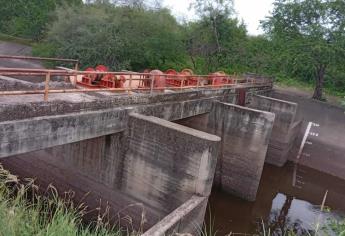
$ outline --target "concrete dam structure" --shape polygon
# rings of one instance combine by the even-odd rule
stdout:
[[[298,135],[301,123],[296,120],[297,104],[267,97],[272,93],[272,83],[265,83],[213,89],[204,88],[197,91],[188,90],[171,93],[136,94],[119,96],[109,93],[99,93],[71,94],[64,96],[53,94],[48,102],[37,101],[37,95],[23,95],[24,100],[17,101],[4,96],[0,98],[0,158],[4,166],[16,174],[26,177],[35,177],[40,185],[46,186],[52,183],[61,192],[73,189],[78,200],[82,200],[92,209],[97,207],[103,209],[110,207],[111,214],[116,215],[122,226],[133,227],[144,235],[170,235],[177,232],[197,234],[203,222],[208,199],[213,186],[219,187],[224,191],[249,201],[255,201],[263,167],[266,162],[282,167],[287,160],[287,155]]]

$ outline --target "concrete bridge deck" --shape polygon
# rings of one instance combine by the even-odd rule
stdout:
[[[169,93],[123,95],[106,93],[70,94],[51,94],[48,102],[42,102],[42,95],[22,95],[14,99],[0,97],[0,157],[15,171],[24,162],[31,168],[24,170],[28,175],[45,172],[42,163],[53,170],[36,176],[41,179],[43,186],[59,178],[58,183],[68,182],[82,193],[91,187],[95,199],[104,198],[109,200],[115,212],[122,210],[121,206],[141,204],[145,207],[148,219],[144,227],[144,231],[152,227],[148,235],[162,235],[167,232],[196,232],[195,224],[200,225],[203,221],[207,200],[210,194],[217,163],[217,159],[221,158],[217,168],[225,190],[251,201],[255,199],[275,114],[232,105],[239,103],[239,88],[225,88],[221,89],[207,89]],[[203,114],[212,114],[207,124],[215,131],[209,132],[221,136],[223,144],[219,144],[220,138],[216,136],[180,126],[170,122],[187,118],[192,118]],[[271,84],[240,87],[245,90],[245,101],[250,102],[255,95],[268,95],[272,89]],[[141,223],[142,210],[130,208],[121,213],[133,216],[133,224],[137,227],[142,227]],[[249,171],[236,171],[241,170],[253,170],[253,174]]]

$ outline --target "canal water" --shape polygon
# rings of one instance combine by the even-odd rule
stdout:
[[[307,230],[314,230],[317,222],[324,222],[331,216],[337,217],[344,216],[345,210],[345,181],[340,179],[303,166],[298,166],[290,162],[282,168],[275,167],[271,165],[265,165],[258,192],[256,202],[248,202],[233,196],[214,189],[210,198],[206,219],[208,227],[213,224],[213,228],[219,236],[231,234],[254,234],[261,230],[263,224],[278,236],[287,229],[292,229],[301,234]],[[326,210],[321,213],[320,208],[326,191],[328,191],[326,199]]]

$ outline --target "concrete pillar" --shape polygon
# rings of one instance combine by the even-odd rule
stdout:
[[[211,191],[217,160],[220,138],[216,136],[169,122],[155,117],[151,117],[132,113],[129,119],[127,135],[128,140],[125,153],[122,159],[122,164],[121,185],[118,187],[125,193],[134,196],[141,201],[154,208],[169,211],[174,210],[195,194],[202,196],[208,197]]]
[[[275,115],[272,113],[256,110],[240,106],[226,103],[215,102],[211,112],[207,114],[179,121],[177,123],[190,127],[218,135],[222,138],[221,145],[221,151],[218,159],[215,182],[219,186],[225,191],[250,201],[254,201],[256,196],[265,160],[266,153],[273,124]]]
[[[211,113],[209,121],[210,125],[214,127],[215,134],[219,135],[222,139],[222,146],[217,169],[218,183],[224,191],[228,192],[245,199],[251,201],[255,200],[265,160],[266,153],[275,117],[273,113],[265,112],[225,103],[215,103],[214,109]]]
[[[258,95],[254,95],[250,104],[249,107],[257,109],[274,113],[276,116],[268,149],[266,160],[266,162],[280,167],[284,165],[287,162],[289,153],[300,130],[301,122],[295,121],[296,114],[298,105],[295,103],[272,98]]]

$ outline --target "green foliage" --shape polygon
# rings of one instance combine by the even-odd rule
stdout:
[[[127,69],[131,69],[138,70],[148,68],[159,68],[164,69],[174,65],[184,64],[184,56],[185,58],[183,43],[181,37],[180,27],[175,20],[166,9],[154,10],[149,10],[105,4],[91,4],[76,8],[59,8],[57,11],[57,19],[52,25],[46,41],[50,45],[54,45],[55,50],[50,52],[51,56],[75,58],[79,58],[82,66],[95,66],[99,64],[105,64],[114,70]],[[42,48],[36,48],[36,54],[45,53],[44,49],[50,46],[45,46]]]
[[[119,230],[100,220],[96,223],[88,225],[83,225],[82,221],[83,211],[83,207],[75,208],[71,200],[67,198],[63,199],[59,198],[55,188],[51,187],[46,192],[45,196],[37,195],[38,187],[31,182],[25,184],[19,183],[18,178],[5,171],[0,164],[0,235],[12,236],[21,235],[25,236],[38,235],[57,235],[76,236],[74,235],[90,236],[94,235],[101,236],[121,236],[122,234]]]
[[[330,234],[336,235],[339,236],[345,236],[345,220],[328,219],[325,226],[323,228],[323,232]]]
[[[344,2],[336,0],[276,0],[274,9],[271,17],[263,24],[272,42],[275,52],[280,51],[281,55],[275,58],[280,67],[281,71],[294,77],[303,77],[308,81],[314,80],[316,85],[314,96],[315,99],[321,99],[325,80],[332,80],[336,74],[330,74],[339,68],[339,65],[345,62],[345,31],[344,26],[345,22],[344,13]]]
[[[245,44],[247,40],[246,35],[246,30],[244,25],[239,23],[237,19],[232,17],[233,9],[233,4],[232,0],[202,1],[197,0],[192,6],[194,7],[200,18],[198,21],[190,23],[185,26],[186,48],[194,70],[201,73],[208,73],[220,70],[230,73],[242,71],[245,67],[243,64],[243,59],[245,55]]]
[[[267,33],[262,36],[249,36],[246,31],[246,27],[233,16],[233,0],[221,0],[211,1],[195,0],[191,6],[196,10],[199,19],[186,23],[178,23],[169,10],[148,4],[149,1],[140,0],[122,1],[95,0],[89,1],[74,8],[60,3],[51,18],[52,22],[44,41],[34,47],[34,55],[81,59],[81,68],[103,64],[114,70],[126,69],[139,71],[147,68],[165,70],[171,68],[178,70],[188,67],[199,73],[206,74],[220,70],[231,74],[248,72],[279,77],[282,83],[289,84],[298,84],[316,87],[314,97],[321,100],[324,86],[327,93],[343,96],[345,89],[345,72],[343,68],[345,61],[345,3],[341,0],[276,0],[272,16],[262,23]]]
[[[42,39],[45,35],[47,27],[47,23],[51,22],[54,19],[52,14],[56,7],[57,6],[66,4],[71,5],[78,4],[78,5],[82,4],[82,0],[13,0],[0,0],[0,32],[15,36],[21,37],[34,40],[38,40]]]

